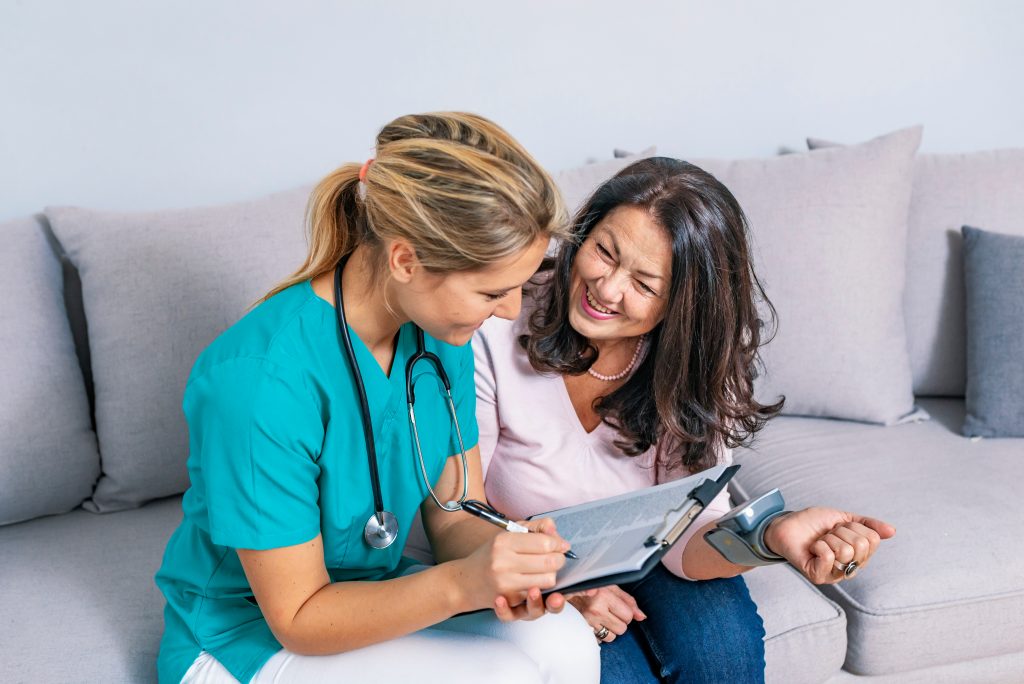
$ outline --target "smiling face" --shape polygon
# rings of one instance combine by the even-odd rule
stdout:
[[[610,341],[637,336],[649,332],[663,320],[667,305],[671,275],[672,253],[669,235],[645,210],[631,205],[622,205],[609,212],[594,228],[579,249],[573,263],[570,291],[569,323],[578,333],[593,341]]]
[[[421,267],[416,269],[398,293],[398,304],[402,311],[432,337],[453,345],[463,345],[469,342],[474,332],[492,315],[512,321],[519,315],[522,298],[522,287],[537,270],[548,246],[549,238],[545,236],[537,239],[530,247],[481,269],[440,274],[427,272]]]

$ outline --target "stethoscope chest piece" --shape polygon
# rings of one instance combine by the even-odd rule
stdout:
[[[379,520],[377,513],[372,514],[364,527],[364,539],[373,549],[384,549],[390,546],[396,539],[398,535],[398,524],[397,519],[390,511],[382,511],[379,515]]]

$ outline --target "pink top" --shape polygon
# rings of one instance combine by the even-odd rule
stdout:
[[[515,339],[524,332],[529,313],[525,311],[515,323],[491,317],[472,338],[475,360],[479,444],[488,502],[513,520],[604,497],[608,497],[689,475],[679,468],[669,474],[663,465],[654,466],[655,448],[635,457],[625,456],[614,444],[618,433],[604,422],[588,434],[578,419],[561,376],[538,374],[530,365],[525,351]],[[681,557],[686,544],[704,525],[719,518],[731,508],[727,491],[723,491],[700,515],[662,560],[668,570],[683,578]],[[732,463],[731,450],[723,447],[719,463]]]

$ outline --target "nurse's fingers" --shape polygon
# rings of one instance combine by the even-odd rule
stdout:
[[[521,604],[514,606],[510,606],[507,598],[503,596],[496,597],[494,604],[495,613],[499,620],[506,622],[517,620],[533,620],[542,616],[547,612],[545,602],[541,592],[537,587],[533,587],[527,593],[526,600]]]
[[[542,518],[542,519],[527,521],[519,521],[519,524],[523,525],[532,532],[542,534],[555,539],[560,542],[569,543],[558,533],[555,521],[550,518]]]
[[[537,532],[547,534],[558,537],[557,526],[554,520],[550,518],[541,518],[539,519],[518,521],[519,523],[532,531],[530,532]]]
[[[510,606],[508,600],[503,596],[498,595],[494,600],[493,608],[497,618],[503,622],[510,622],[517,619],[513,610]]]
[[[551,589],[555,586],[557,577],[556,573],[551,572],[546,573],[514,574],[507,578],[508,584],[524,592],[528,591],[532,588],[538,588],[541,590],[547,590]]]
[[[511,572],[523,574],[555,574],[567,563],[564,555],[560,553],[537,553],[521,552],[512,550],[502,557],[504,568]]]
[[[566,600],[563,594],[556,592],[547,596],[544,601],[547,612],[552,613],[559,613],[565,608]]]

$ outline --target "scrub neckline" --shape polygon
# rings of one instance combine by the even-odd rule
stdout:
[[[357,344],[362,349],[363,353],[372,359],[374,368],[390,383],[395,376],[395,372],[399,367],[404,368],[408,353],[404,353],[403,344],[408,337],[406,329],[412,322],[406,322],[400,326],[395,336],[394,345],[394,351],[389,373],[384,369],[373,355],[369,348],[351,325],[346,324],[354,346]],[[310,279],[305,279],[303,284],[309,295],[323,303],[334,314],[336,310],[336,306],[322,297],[314,290]]]

